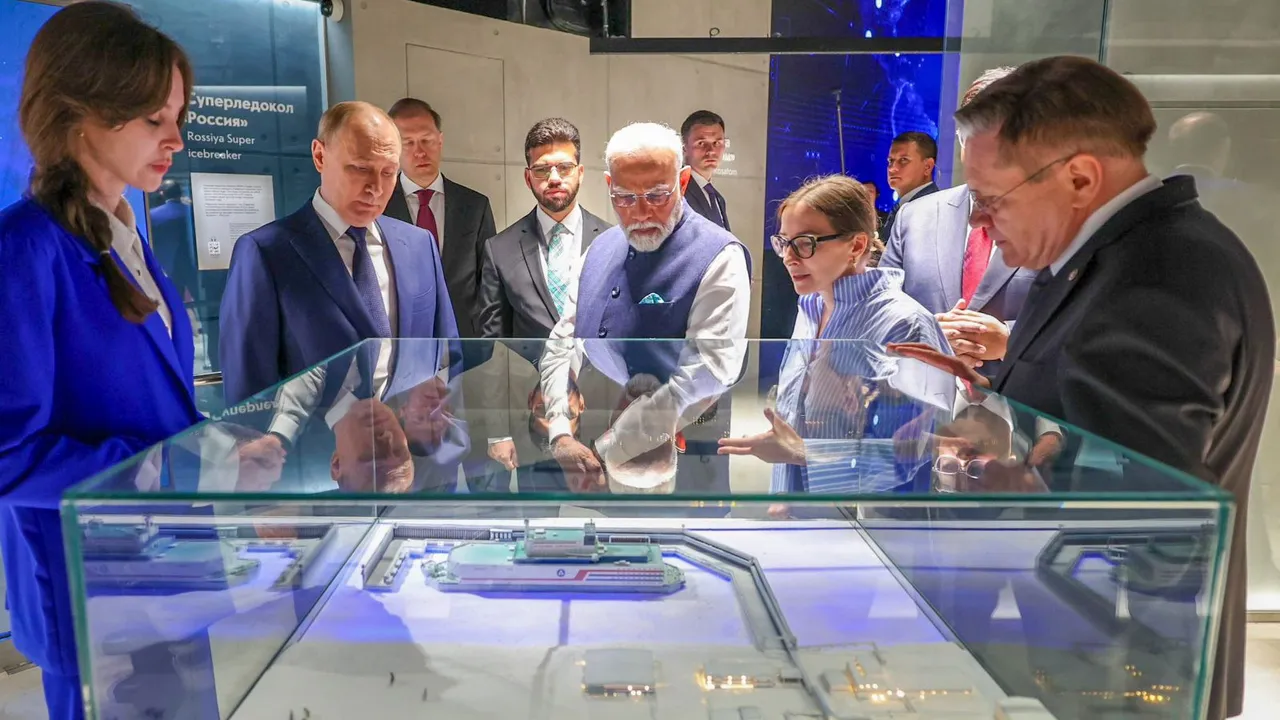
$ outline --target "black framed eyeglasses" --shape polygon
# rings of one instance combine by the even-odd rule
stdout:
[[[667,205],[675,193],[675,190],[655,190],[642,194],[619,192],[612,192],[610,196],[614,206],[621,208],[627,208],[635,206],[639,199],[643,198],[646,204],[652,207],[659,207]]]
[[[772,235],[770,239],[772,247],[777,255],[784,256],[786,250],[789,246],[799,259],[807,259],[813,257],[820,243],[840,239],[847,236],[843,233],[830,234],[832,235],[818,236],[803,234],[790,239],[780,234]]]
[[[1031,182],[1058,164],[1066,162],[1077,156],[1080,152],[1075,152],[1053,161],[1029,175],[1020,182],[1007,191],[993,198],[982,198],[973,191],[969,191],[972,212],[989,216],[996,211],[999,204],[1001,202],[1015,191]]]
[[[565,162],[553,165],[536,165],[528,168],[535,178],[542,180],[549,179],[554,169],[562,179],[579,167],[578,163]]]

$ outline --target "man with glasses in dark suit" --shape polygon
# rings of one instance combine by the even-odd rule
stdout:
[[[529,364],[523,367],[536,367],[545,344],[535,341],[547,338],[565,310],[582,256],[609,224],[582,208],[577,199],[584,169],[580,162],[581,139],[577,127],[560,117],[541,120],[529,130],[525,142],[525,181],[536,201],[535,209],[484,243],[477,319],[481,338],[515,340],[506,344]],[[527,423],[511,418],[509,431],[504,430],[487,439],[489,457],[508,471],[517,468],[517,482],[521,491],[566,490],[558,465],[541,455],[543,448],[528,447]],[[492,388],[512,386],[517,367],[505,372],[497,371]],[[527,395],[529,388],[511,390],[509,396],[518,400]],[[503,398],[503,405],[524,416],[514,405],[508,406]],[[530,387],[537,385],[537,377],[531,376]],[[498,413],[504,421],[510,416]]]

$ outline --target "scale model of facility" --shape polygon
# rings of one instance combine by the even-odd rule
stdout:
[[[509,543],[477,542],[464,543],[451,549],[445,562],[427,564],[428,575],[442,591],[562,591],[671,593],[683,586],[685,577],[680,569],[664,562],[661,547],[646,537],[611,538],[609,542],[601,542],[593,522],[587,522],[582,529],[529,528],[527,520],[524,536]]]
[[[179,586],[185,589],[216,589],[243,583],[259,566],[258,561],[240,558],[235,547],[216,538],[202,542],[184,542],[169,534],[161,534],[156,525],[148,521],[138,526],[107,525],[99,522],[91,523],[82,529],[82,551],[84,555],[86,582],[90,584],[130,587],[161,581],[168,588]]]

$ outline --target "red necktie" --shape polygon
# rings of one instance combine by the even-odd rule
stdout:
[[[420,189],[416,194],[419,200],[419,209],[416,220],[416,225],[430,232],[440,246],[442,247],[443,242],[439,235],[435,216],[429,205],[431,199],[436,191],[429,189]]]
[[[989,264],[992,247],[992,241],[985,227],[974,227],[969,234],[963,260],[962,281],[962,296],[968,305],[971,301]]]

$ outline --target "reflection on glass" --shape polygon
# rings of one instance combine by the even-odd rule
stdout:
[[[175,691],[200,700],[205,717],[314,715],[356,716],[376,696],[383,717],[557,717],[622,697],[673,717],[724,705],[849,718],[879,708],[988,717],[1030,707],[1064,718],[1102,712],[1174,719],[1193,715],[1205,692],[1229,504],[1224,494],[1073,428],[1054,424],[1064,451],[1048,459],[1033,452],[1044,419],[995,395],[961,395],[949,377],[866,344],[833,342],[807,359],[824,424],[795,423],[793,441],[809,462],[809,489],[771,486],[775,463],[720,454],[721,440],[763,432],[770,395],[740,381],[744,362],[762,351],[759,342],[572,341],[559,348],[523,339],[512,343],[401,341],[385,384],[372,381],[378,340],[347,352],[72,490],[63,518],[94,717],[142,716]],[[459,453],[491,437],[511,437],[520,448],[515,472],[492,472],[490,485],[469,488]],[[599,481],[570,490],[574,472],[546,447],[552,425],[561,425],[600,465]],[[671,355],[688,371],[662,380],[639,367],[635,358]],[[497,675],[515,682],[494,694]],[[541,378],[565,383],[553,393]]]

